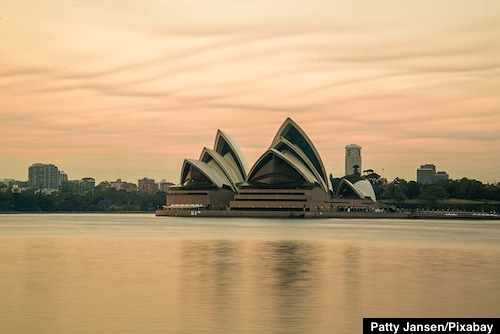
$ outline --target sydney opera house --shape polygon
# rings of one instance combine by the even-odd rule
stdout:
[[[317,149],[304,131],[292,120],[288,117],[279,129],[270,146],[255,163],[251,169],[247,170],[243,157],[236,143],[223,130],[217,132],[213,149],[204,147],[198,160],[186,159],[183,164],[179,184],[171,187],[168,191],[166,205],[155,213],[160,216],[182,216],[197,215],[204,216],[299,217],[332,216],[337,212],[372,212],[380,210],[374,191],[369,181],[363,179],[353,183],[344,178],[334,190]]]

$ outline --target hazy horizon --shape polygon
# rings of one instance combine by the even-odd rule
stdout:
[[[344,146],[353,143],[362,146],[363,169],[373,169],[391,181],[395,176],[414,181],[420,164],[432,163],[455,179],[466,177],[487,183],[500,181],[500,46],[498,40],[500,25],[500,3],[496,1],[415,1],[350,2],[340,1],[237,2],[218,0],[207,3],[190,0],[181,2],[72,0],[52,2],[21,0],[16,2],[0,1],[0,121],[3,129],[0,138],[0,178],[27,179],[28,167],[37,162],[55,164],[72,179],[92,177],[99,181],[120,179],[134,183],[144,177],[177,182],[184,158],[196,159],[204,147],[212,147],[218,129],[225,131],[237,142],[250,167],[267,148],[283,121],[290,116],[307,133],[320,153],[327,171],[337,177],[344,176]]]

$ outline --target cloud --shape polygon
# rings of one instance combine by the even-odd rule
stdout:
[[[197,158],[203,146],[211,147],[217,128],[225,130],[240,144],[250,165],[267,147],[286,116],[294,118],[312,138],[328,166],[337,173],[343,169],[343,147],[349,143],[361,144],[367,157],[366,164],[391,169],[407,178],[414,175],[412,164],[445,156],[448,161],[480,149],[485,175],[491,176],[500,165],[498,159],[492,159],[481,149],[484,145],[493,150],[498,143],[498,77],[500,70],[500,55],[496,43],[499,22],[484,10],[464,4],[464,14],[448,3],[430,11],[408,2],[404,4],[387,3],[384,8],[367,3],[349,4],[315,1],[311,4],[292,2],[286,5],[257,0],[251,4],[220,2],[199,5],[145,2],[140,5],[126,0],[117,7],[115,2],[74,1],[35,9],[26,14],[32,25],[27,28],[14,19],[24,10],[21,5],[11,5],[6,12],[8,32],[5,37],[10,47],[0,57],[0,118],[4,134],[0,140],[0,153],[12,161],[25,153],[38,160],[63,159],[73,167],[72,158],[95,170],[105,170],[90,165],[102,163],[118,169],[112,159],[125,164],[127,155],[136,155],[157,165],[147,167],[161,175],[165,169],[175,174],[161,177],[176,178],[183,157]],[[139,166],[130,163],[129,171]]]

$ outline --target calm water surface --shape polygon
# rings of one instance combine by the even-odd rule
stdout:
[[[0,215],[0,333],[362,333],[362,317],[498,317],[500,312],[500,222],[401,220],[308,220],[226,219],[159,217],[151,215],[100,214],[60,215]]]

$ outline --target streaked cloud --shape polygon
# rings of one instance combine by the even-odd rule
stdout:
[[[100,180],[116,177],[135,179],[144,176],[176,180],[183,157],[196,158],[204,146],[212,147],[216,129],[225,129],[239,144],[251,165],[267,147],[285,117],[293,117],[310,136],[322,155],[328,170],[336,175],[343,175],[344,145],[355,142],[363,147],[363,167],[384,170],[386,176],[413,179],[419,163],[434,163],[455,178],[466,176],[488,182],[499,181],[500,159],[499,95],[500,55],[498,32],[500,25],[500,4],[494,1],[474,2],[396,2],[290,1],[286,3],[264,1],[238,2],[221,0],[204,3],[196,1],[170,2],[144,1],[63,1],[55,3],[22,1],[0,3],[0,119],[3,134],[0,140],[0,177],[26,178],[27,166],[38,161],[56,163],[74,179],[90,175]]]

